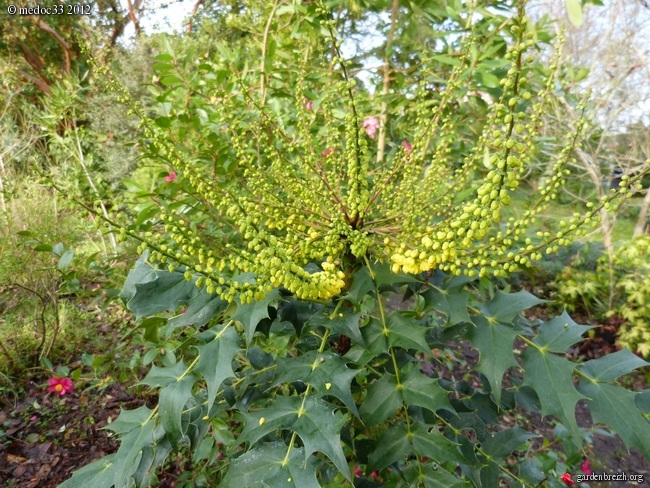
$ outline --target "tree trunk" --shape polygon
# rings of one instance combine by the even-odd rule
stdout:
[[[646,189],[646,194],[643,200],[638,218],[636,224],[633,235],[633,237],[639,236],[645,232],[648,228],[647,223],[648,217],[648,213],[650,209],[650,187]]]

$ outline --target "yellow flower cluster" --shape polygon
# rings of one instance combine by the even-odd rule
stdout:
[[[272,288],[283,287],[304,300],[325,300],[345,291],[348,273],[361,258],[390,262],[393,271],[417,274],[439,268],[452,274],[503,275],[523,267],[581,234],[585,225],[597,223],[599,209],[611,206],[616,194],[563,223],[558,233],[540,233],[535,240],[527,232],[539,214],[557,194],[567,175],[567,168],[584,123],[578,119],[554,165],[553,174],[521,218],[503,222],[503,207],[508,205],[535,153],[535,135],[553,86],[559,51],[551,62],[549,80],[535,98],[528,89],[530,69],[525,53],[534,43],[522,11],[512,24],[513,44],[507,52],[510,68],[501,82],[502,96],[493,103],[489,119],[475,145],[460,162],[451,156],[458,130],[451,115],[455,96],[471,69],[472,38],[434,106],[425,100],[431,95],[421,83],[416,109],[418,125],[422,128],[408,147],[400,147],[392,158],[375,164],[363,126],[354,80],[350,80],[336,40],[331,69],[343,77],[315,103],[307,103],[305,74],[299,77],[295,86],[297,114],[285,119],[263,106],[243,79],[232,88],[221,90],[213,96],[219,126],[227,131],[228,142],[238,168],[226,178],[208,178],[200,165],[179,155],[165,135],[150,126],[148,135],[160,154],[170,162],[191,198],[161,207],[160,221],[165,232],[143,237],[154,261],[166,264],[171,271],[183,265],[186,278],[226,300],[238,299],[244,303],[260,299]],[[489,168],[479,184],[473,181],[480,173],[479,161]],[[458,193],[469,187],[469,197],[457,201]],[[624,194],[629,185],[626,179],[622,185]]]

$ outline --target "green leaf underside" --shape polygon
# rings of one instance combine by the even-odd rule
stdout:
[[[589,407],[594,423],[600,423],[610,427],[619,434],[628,448],[636,447],[646,458],[650,460],[650,421],[644,417],[635,402],[635,397],[639,394],[625,389],[619,386],[606,383],[595,383],[585,380],[581,380],[577,389],[588,398],[586,402]]]
[[[239,438],[239,442],[253,445],[262,437],[277,430],[290,430],[296,432],[302,441],[307,456],[316,451],[324,453],[346,477],[350,480],[350,472],[340,443],[340,430],[346,422],[344,417],[336,414],[334,406],[310,395],[306,400],[302,414],[298,415],[303,399],[297,396],[291,397],[277,397],[275,403],[261,411],[244,414],[246,422],[244,430]]]
[[[497,290],[494,298],[480,309],[487,317],[502,323],[509,324],[523,311],[529,308],[542,303],[546,303],[546,301],[538,298],[526,291],[522,290],[516,293],[507,293]]]
[[[447,291],[438,289],[432,289],[422,294],[425,300],[425,304],[438,312],[443,313],[447,318],[447,325],[451,326],[472,321],[467,311],[468,299],[470,295],[468,292],[454,293],[448,293]]]
[[[361,333],[359,324],[362,312],[355,313],[350,309],[343,309],[330,318],[329,311],[321,312],[315,314],[309,319],[308,323],[318,326],[322,326],[328,329],[333,334],[342,334],[347,336],[357,343],[364,345],[364,339]]]
[[[157,387],[164,387],[177,381],[186,371],[186,365],[181,361],[170,367],[160,367],[153,365],[150,371],[142,381],[137,384],[142,385],[146,385],[154,388]]]
[[[578,366],[578,369],[592,378],[601,382],[613,382],[622,375],[633,371],[638,368],[648,366],[649,363],[632,353],[629,349],[626,348],[619,351],[607,355],[600,358],[588,361]]]
[[[113,461],[117,454],[115,453],[106,456],[83,467],[73,473],[72,477],[67,480],[58,487],[61,488],[86,488],[90,486],[94,488],[109,488],[114,486],[117,473],[117,468]]]
[[[229,488],[314,488],[320,487],[316,477],[317,460],[312,456],[305,457],[305,451],[301,448],[293,448],[285,465],[284,462],[288,448],[283,442],[261,444],[232,461],[227,473],[220,485]]]
[[[224,328],[220,326],[215,338],[211,341],[201,346],[196,346],[199,352],[199,360],[195,369],[202,375],[206,382],[208,395],[208,410],[212,407],[217,394],[222,383],[226,379],[235,376],[232,366],[233,359],[240,349],[239,347],[240,339],[233,327]],[[216,330],[216,328],[210,330]]]
[[[127,297],[130,289],[135,291],[127,303],[128,309],[135,313],[137,319],[164,311],[174,310],[190,301],[199,294],[199,290],[192,281],[187,281],[181,271],[177,270],[172,273],[166,270],[158,270],[145,263],[140,265],[145,269],[136,270],[132,281],[123,288],[123,295]],[[144,272],[147,267],[149,272]],[[141,281],[136,282],[137,278]]]
[[[187,403],[192,397],[192,388],[197,379],[193,375],[189,375],[178,381],[167,386],[160,391],[159,398],[159,414],[161,423],[173,447],[177,449],[177,443],[181,440],[185,433],[182,428],[182,418],[184,409]]]
[[[268,307],[280,301],[281,297],[277,289],[274,289],[266,295],[264,299],[247,304],[239,304],[236,313],[232,316],[232,320],[239,321],[244,327],[246,342],[249,347],[258,325],[263,319],[269,318]]]
[[[578,400],[586,398],[575,389],[573,382],[573,372],[576,365],[564,358],[550,353],[542,353],[533,347],[529,347],[522,356],[526,375],[524,383],[535,390],[541,403],[543,415],[553,415],[559,418],[569,430],[576,441],[581,440],[575,417],[575,406]]]
[[[187,307],[184,313],[173,318],[169,322],[174,328],[190,325],[194,325],[197,327],[204,327],[214,317],[220,312],[227,308],[228,303],[220,299],[218,295],[212,294],[208,294],[205,288],[201,288],[198,294],[185,303]]]
[[[549,351],[563,354],[572,345],[582,340],[582,336],[587,330],[594,328],[590,326],[584,326],[576,324],[565,311],[562,315],[544,323],[539,326],[539,334],[534,340],[535,344],[539,345]]]
[[[75,472],[72,477],[59,486],[66,488],[85,488],[89,486],[101,488],[121,487],[130,485],[130,479],[138,467],[135,463],[139,458],[142,451],[154,443],[154,422],[149,417],[151,410],[143,406],[134,410],[123,410],[118,418],[109,426],[116,434],[122,434],[120,447],[118,451],[89,464]]]
[[[289,357],[279,359],[272,387],[285,383],[300,381],[314,387],[320,396],[331,395],[342,401],[356,417],[360,416],[352,396],[350,384],[359,371],[348,368],[345,360],[333,352],[323,352],[311,351],[296,358]]]
[[[529,440],[540,436],[532,434],[523,430],[518,427],[514,427],[494,434],[490,434],[488,438],[482,442],[481,449],[494,458],[503,459],[508,456],[516,449]]]
[[[142,449],[142,456],[139,464],[133,475],[136,486],[147,486],[150,484],[151,478],[155,473],[156,469],[164,463],[167,457],[172,450],[171,444],[166,437],[155,443],[155,451],[152,445]]]
[[[153,411],[146,406],[142,406],[133,410],[121,410],[119,417],[105,427],[105,428],[112,431],[118,435],[130,432],[144,424],[150,416]]]
[[[514,342],[517,332],[507,326],[497,323],[492,323],[482,316],[477,316],[474,321],[476,326],[470,330],[468,336],[473,347],[479,351],[479,360],[476,369],[487,377],[497,404],[500,404],[502,388],[503,375],[509,368],[518,366],[512,351]]]

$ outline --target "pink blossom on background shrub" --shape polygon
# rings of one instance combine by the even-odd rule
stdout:
[[[60,396],[63,396],[73,391],[74,387],[72,379],[63,377],[65,378],[49,378],[49,385],[46,391],[50,392],[55,393]]]
[[[313,110],[313,105],[311,100],[308,100],[306,103],[306,110],[311,111]]]
[[[568,473],[564,473],[561,478],[562,481],[568,486],[575,485],[575,483],[570,474]]]
[[[585,459],[581,465],[580,468],[582,472],[586,475],[588,475],[592,474],[591,468],[590,467],[590,463],[588,459]]]
[[[404,149],[405,149],[408,154],[412,153],[412,147],[408,141],[403,141],[402,145]]]
[[[177,174],[173,171],[171,171],[168,176],[165,177],[165,182],[169,183],[173,182],[176,178]]]
[[[330,147],[326,150],[321,152],[321,154],[323,157],[327,157],[334,152],[334,149]]]
[[[362,123],[362,127],[366,132],[369,137],[373,139],[376,137],[376,131],[379,126],[379,120],[375,117],[370,117],[365,119]]]

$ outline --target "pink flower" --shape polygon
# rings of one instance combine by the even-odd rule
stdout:
[[[411,145],[410,145],[408,141],[403,141],[402,146],[409,155],[412,151],[413,150]]]
[[[305,105],[307,111],[312,111],[313,109],[313,105],[311,100],[308,100]]]
[[[566,485],[570,486],[576,484],[569,473],[566,473],[562,475],[561,479]]]
[[[363,475],[363,471],[357,466],[355,466],[353,471],[354,471],[355,476],[360,477],[364,476]]]
[[[176,178],[177,174],[173,171],[172,171],[164,178],[165,182],[169,183],[173,182]]]
[[[327,157],[334,152],[334,149],[330,147],[326,150],[321,152],[321,154],[323,157]]]
[[[581,465],[580,468],[582,472],[586,475],[588,475],[592,474],[592,472],[590,468],[590,463],[588,459],[585,459]]]
[[[376,135],[376,131],[379,126],[379,120],[375,117],[370,117],[365,119],[362,123],[362,127],[370,138],[375,139]]]
[[[377,478],[378,474],[374,471],[370,474],[370,476],[373,480]]]
[[[55,393],[60,396],[63,396],[73,391],[74,387],[72,380],[68,378],[65,377],[61,378],[49,378],[49,385],[46,391]]]

